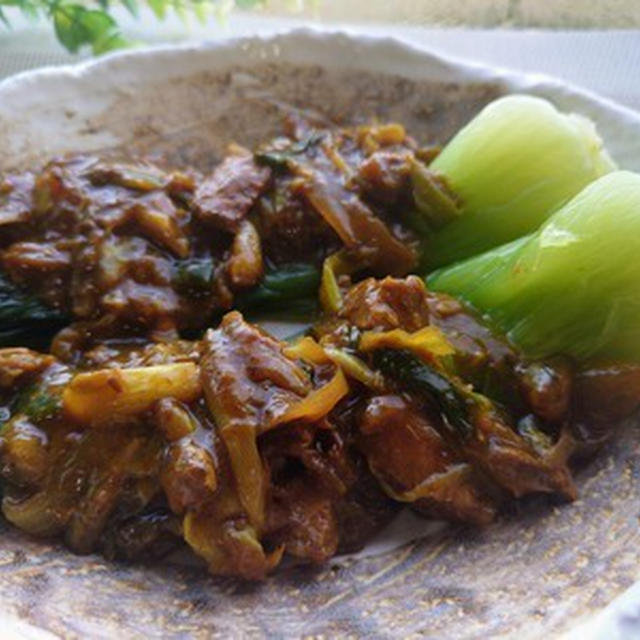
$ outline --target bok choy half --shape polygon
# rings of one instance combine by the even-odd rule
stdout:
[[[427,268],[433,269],[463,259],[533,232],[556,210],[567,202],[589,183],[614,169],[615,165],[604,149],[593,123],[583,116],[562,113],[546,100],[526,95],[514,95],[499,99],[489,104],[450,141],[428,167],[420,162],[414,163],[412,178],[417,211],[431,229],[424,258]]]
[[[435,272],[428,277],[428,284],[434,290],[448,293],[465,301],[485,315],[493,325],[504,333],[530,357],[540,357],[559,354],[571,356],[580,362],[611,359],[640,362],[640,174],[619,170],[592,183],[552,216],[536,233]]]

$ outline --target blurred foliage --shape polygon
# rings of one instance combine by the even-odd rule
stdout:
[[[76,53],[84,47],[90,47],[94,54],[100,54],[112,50],[133,45],[122,33],[113,12],[115,6],[124,6],[134,18],[139,18],[141,7],[148,6],[159,21],[163,20],[172,12],[186,22],[192,17],[204,24],[212,15],[222,19],[234,8],[249,9],[263,6],[267,0],[86,0],[82,2],[71,0],[0,0],[0,20],[8,28],[12,27],[6,9],[11,8],[18,9],[30,20],[44,19],[51,22],[58,40],[69,52]]]

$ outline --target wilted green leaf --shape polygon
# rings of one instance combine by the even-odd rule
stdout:
[[[182,293],[188,295],[200,294],[211,290],[211,285],[215,266],[211,259],[192,259],[183,262],[177,266],[173,279],[174,286]]]
[[[62,403],[60,395],[47,389],[42,389],[35,386],[29,386],[22,391],[15,400],[13,407],[13,412],[23,414],[37,422],[55,417],[62,410]]]

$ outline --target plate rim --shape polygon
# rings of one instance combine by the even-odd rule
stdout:
[[[0,95],[18,90],[23,86],[58,75],[81,79],[95,71],[121,62],[167,55],[227,51],[244,47],[278,45],[280,40],[297,38],[315,40],[328,45],[333,39],[341,44],[357,44],[376,48],[382,45],[416,56],[427,57],[442,68],[463,72],[467,79],[477,79],[496,82],[509,89],[517,88],[524,91],[551,88],[586,100],[616,113],[623,118],[640,125],[640,112],[592,90],[550,74],[520,71],[506,66],[476,62],[461,56],[453,56],[438,49],[404,39],[396,35],[384,36],[366,33],[347,27],[296,26],[298,27],[277,29],[266,34],[242,35],[218,39],[205,39],[194,42],[161,44],[110,52],[101,56],[67,64],[46,66],[16,73],[0,80]]]
[[[267,34],[244,35],[176,44],[164,44],[113,52],[99,57],[62,65],[53,65],[21,72],[0,80],[0,98],[32,88],[41,81],[59,78],[89,79],[92,74],[127,62],[158,57],[207,53],[213,55],[219,52],[230,52],[246,47],[272,47],[284,40],[311,40],[328,47],[333,42],[342,46],[355,44],[371,48],[387,47],[397,55],[410,55],[416,60],[421,59],[427,64],[437,65],[442,71],[454,71],[456,82],[484,82],[496,84],[507,92],[561,93],[569,99],[577,99],[592,106],[594,110],[608,119],[615,118],[628,125],[640,129],[640,112],[596,92],[548,74],[525,72],[498,65],[479,63],[466,58],[448,55],[435,47],[408,41],[396,35],[385,36],[364,33],[347,27],[306,27],[281,28]],[[8,612],[0,610],[0,618],[6,623],[13,623],[19,628],[27,624],[30,631],[46,634],[47,630],[17,618],[13,620]],[[601,611],[614,606],[617,600],[623,597],[624,591]],[[350,64],[342,64],[342,68],[348,68]],[[379,72],[389,74],[389,70]],[[584,620],[576,620],[576,625]]]

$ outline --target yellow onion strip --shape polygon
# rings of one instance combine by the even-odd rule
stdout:
[[[298,340],[291,345],[284,348],[283,353],[287,358],[303,360],[311,363],[320,365],[330,363],[331,361],[324,348],[311,337],[307,336]]]
[[[447,492],[450,487],[458,485],[470,472],[470,466],[465,463],[461,463],[444,472],[433,474],[429,476],[411,489],[399,492],[394,489],[384,480],[383,475],[377,472],[377,469],[371,468],[372,473],[376,476],[383,490],[388,496],[397,501],[407,503],[411,503],[424,498],[435,497]]]
[[[217,575],[240,575],[247,579],[264,579],[267,573],[280,563],[285,547],[279,547],[270,553],[265,552],[259,540],[257,531],[250,525],[226,526],[224,521],[220,522],[211,514],[206,512],[188,512],[183,521],[183,533],[185,540],[195,553],[206,561],[210,572]]]
[[[375,390],[384,390],[384,380],[380,373],[371,369],[359,358],[340,349],[319,344],[312,337],[305,337],[283,350],[284,355],[291,358],[305,360],[314,364],[322,365],[332,362],[348,376]]]
[[[221,430],[222,438],[227,448],[232,469],[237,485],[238,495],[248,514],[250,521],[260,531],[264,525],[266,492],[265,486],[264,469],[258,448],[255,432],[253,426],[241,423],[228,425]]]
[[[269,426],[271,428],[284,423],[300,420],[311,422],[317,421],[328,414],[334,407],[349,391],[349,386],[346,378],[341,368],[336,365],[336,372],[328,383],[314,390],[301,400],[293,404],[283,413],[275,418]],[[319,365],[333,363],[331,359],[320,345],[310,337],[305,337],[293,345],[284,349],[283,353],[288,357],[301,359]]]
[[[361,261],[351,256],[343,250],[341,250],[327,257],[323,262],[321,282],[319,297],[323,310],[329,313],[334,313],[339,311],[342,305],[343,296],[338,281],[338,276],[343,275],[350,275],[362,267]]]
[[[341,349],[330,347],[325,347],[325,351],[328,356],[334,363],[342,369],[347,376],[356,380],[368,387],[376,391],[382,391],[385,389],[384,378],[379,372],[373,370],[364,362],[359,358]]]
[[[313,391],[300,401],[289,407],[286,412],[276,418],[271,426],[276,426],[283,423],[299,420],[303,420],[309,422],[314,422],[319,420],[330,412],[334,407],[349,391],[349,386],[345,376],[341,369],[337,367],[336,372],[330,381],[326,384]]]
[[[200,370],[192,361],[144,367],[124,369],[104,369],[76,374],[65,388],[62,397],[65,415],[70,419],[80,424],[92,426],[110,426],[115,422],[124,421],[151,408],[155,402],[167,397],[171,397],[186,403],[194,401],[201,393]]]
[[[376,151],[382,146],[386,146],[396,144],[401,144],[406,138],[406,131],[402,125],[395,123],[390,123],[386,124],[377,124],[360,127],[357,131],[360,146],[368,155]]]
[[[332,141],[330,142],[325,139],[321,144],[323,151],[331,161],[335,168],[348,180],[352,178],[353,172],[351,168],[337,149],[337,145]]]
[[[396,329],[384,332],[365,332],[360,338],[358,349],[364,352],[385,348],[404,349],[408,350],[427,362],[433,362],[439,358],[453,354],[455,351],[438,327],[428,326],[410,334],[402,329]]]

